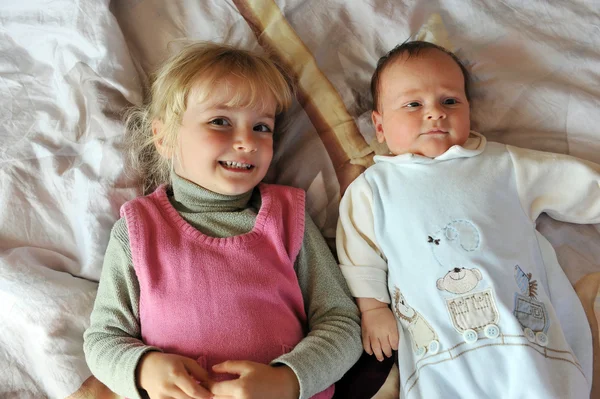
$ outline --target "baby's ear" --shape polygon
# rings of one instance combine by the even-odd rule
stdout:
[[[164,143],[164,137],[166,133],[164,124],[161,120],[157,119],[153,119],[151,126],[153,135],[155,139],[154,143],[158,152],[161,156],[165,158],[170,159],[172,155],[172,149],[167,147]]]
[[[383,128],[383,118],[381,114],[377,111],[372,111],[372,116],[371,114],[373,124],[374,124],[376,136],[378,142],[381,143],[385,142],[385,138]]]

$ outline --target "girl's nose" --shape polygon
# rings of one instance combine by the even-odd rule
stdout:
[[[248,152],[253,152],[257,151],[257,147],[256,142],[252,133],[252,131],[245,131],[243,132],[239,132],[236,136],[234,143],[234,148],[239,151]]]

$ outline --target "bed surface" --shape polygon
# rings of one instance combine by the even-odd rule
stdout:
[[[0,5],[0,181],[0,370],[0,397],[63,398],[75,392],[90,375],[83,356],[82,335],[88,323],[107,241],[121,204],[141,193],[133,175],[124,167],[122,111],[142,101],[142,88],[150,71],[185,39],[220,41],[259,51],[268,50],[291,69],[299,83],[298,97],[289,116],[290,124],[277,149],[268,180],[307,189],[309,212],[326,237],[334,237],[340,193],[384,149],[372,143],[375,134],[370,123],[369,81],[378,58],[401,41],[420,35],[453,48],[474,75],[472,114],[474,128],[491,140],[528,148],[565,153],[600,163],[600,2],[592,0],[548,2],[449,0],[435,2],[374,0],[357,2],[338,0],[241,1],[151,0],[23,0]],[[588,272],[600,271],[600,226],[573,226],[542,216],[537,226],[555,247],[562,266],[573,284]]]

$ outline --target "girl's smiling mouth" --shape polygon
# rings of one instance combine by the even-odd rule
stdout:
[[[221,166],[228,170],[238,172],[243,172],[252,170],[255,166],[251,164],[245,162],[229,161],[218,161]]]

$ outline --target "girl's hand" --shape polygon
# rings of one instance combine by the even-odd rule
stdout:
[[[177,355],[158,352],[149,352],[142,357],[136,369],[138,386],[146,391],[151,399],[175,398],[176,399],[208,399],[213,398],[213,394],[199,383],[202,383],[208,386],[210,383],[207,372],[194,360],[189,358]]]
[[[279,366],[275,367],[259,363],[248,361],[227,361],[216,365],[212,368],[214,372],[240,375],[237,379],[213,383],[210,387],[216,399],[224,398],[247,399],[297,399],[300,393],[300,389],[298,380],[294,372],[287,366]]]
[[[386,306],[368,310],[362,312],[361,319],[361,325],[363,346],[366,352],[370,355],[374,354],[379,361],[383,361],[385,356],[392,357],[392,350],[397,350],[399,337],[396,320],[390,308]]]

